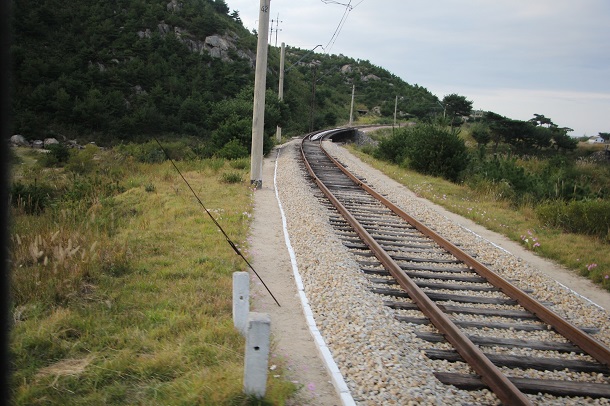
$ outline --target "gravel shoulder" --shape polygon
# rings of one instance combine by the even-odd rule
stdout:
[[[279,308],[256,278],[252,278],[252,310],[271,314],[273,341],[271,366],[281,359],[291,380],[301,387],[296,399],[291,400],[290,405],[332,405],[349,404],[349,399],[341,398],[332,383],[333,375],[329,373],[304,316],[286,243],[274,182],[274,172],[277,158],[277,190],[286,218],[286,224],[295,255],[295,259],[316,324],[341,372],[356,404],[497,404],[487,391],[467,392],[449,389],[435,382],[430,364],[420,353],[422,343],[395,320],[392,311],[381,305],[382,299],[368,291],[366,278],[362,276],[354,260],[333,233],[327,222],[327,213],[319,205],[309,185],[302,177],[297,161],[297,139],[280,147],[280,155],[275,150],[265,159],[263,167],[263,187],[255,192],[253,219],[250,238],[250,250],[253,265],[280,303]],[[467,239],[466,247],[499,269],[510,268],[510,277],[518,281],[518,287],[529,287],[540,300],[556,300],[561,296],[564,303],[558,308],[576,321],[586,317],[587,323],[601,328],[600,340],[610,342],[608,315],[610,308],[610,294],[557,265],[523,249],[520,245],[416,196],[406,188],[365,164],[333,143],[329,148],[345,163],[367,179],[368,183],[400,206],[413,208],[420,221],[436,223],[456,241]]]

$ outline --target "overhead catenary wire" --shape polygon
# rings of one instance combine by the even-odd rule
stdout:
[[[342,17],[335,30],[331,38],[325,48],[328,55],[331,49],[339,35],[351,10],[351,1],[346,5],[345,10]],[[328,0],[321,0],[329,5]],[[340,4],[342,3],[332,2],[335,4]]]
[[[345,6],[345,10],[343,15],[325,49],[326,53],[329,54],[341,31],[345,23],[350,12],[365,0],[360,0],[357,4],[352,6],[352,0],[350,0],[347,4],[333,0],[320,0],[326,4],[336,4],[340,5]]]
[[[243,260],[256,276],[274,300],[277,305],[281,308],[281,305],[258,273],[241,252],[234,242],[230,238],[218,222],[204,204],[177,166],[174,161],[169,155],[166,149],[162,145],[155,136],[154,139],[161,149],[166,157],[171,163],[174,168],[188,187],[198,202],[225,238],[227,242],[238,256],[240,256]]]

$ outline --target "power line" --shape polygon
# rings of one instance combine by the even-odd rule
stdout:
[[[345,6],[345,11],[339,23],[327,45],[325,49],[326,53],[329,54],[341,31],[345,23],[350,12],[366,0],[360,0],[357,4],[352,6],[352,0],[347,3],[343,3],[335,0],[320,0],[326,4],[335,4]]]
[[[346,21],[350,11],[352,10],[351,1],[347,4],[337,2],[333,0],[320,0],[326,4],[339,4],[345,6],[345,10],[343,15],[333,35],[325,48],[328,55],[337,38],[342,28]]]

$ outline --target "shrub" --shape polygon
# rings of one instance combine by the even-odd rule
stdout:
[[[125,154],[133,157],[140,162],[145,163],[160,163],[165,161],[166,159],[165,153],[163,151],[155,141],[151,141],[146,143],[140,144],[130,144],[119,147],[119,150]]]
[[[217,156],[223,158],[232,160],[237,159],[248,156],[249,152],[247,147],[243,145],[236,139],[233,139],[227,143],[217,152]]]
[[[555,201],[540,205],[536,209],[536,214],[541,221],[547,225],[560,228],[568,232],[592,235],[602,238],[610,242],[610,201],[601,200],[579,201],[574,201],[567,203],[563,201]]]
[[[248,158],[240,158],[242,159],[231,160],[229,164],[232,168],[237,169],[244,170],[249,168],[250,166],[250,159]]]
[[[538,201],[548,196],[548,191],[546,186],[538,176],[529,172],[523,167],[518,164],[515,158],[499,156],[495,156],[491,159],[478,161],[469,168],[469,175],[467,181],[468,185],[476,189],[478,183],[484,180],[496,185],[501,185],[501,189],[503,198],[517,204],[527,201]]]
[[[71,155],[67,162],[66,169],[74,173],[81,174],[88,174],[92,172],[96,166],[96,163],[94,159],[95,155],[99,152],[99,148],[96,146],[91,144],[86,146],[83,150],[77,152]]]
[[[182,141],[174,141],[167,143],[163,143],[163,147],[171,159],[175,161],[182,161],[196,159],[197,155],[193,150],[186,142]],[[159,148],[158,144],[154,144]]]
[[[51,167],[60,166],[64,164],[69,161],[70,155],[70,151],[66,145],[62,144],[52,144],[47,147],[48,153],[42,155],[40,159],[41,165],[45,167]]]
[[[395,135],[381,141],[379,145],[379,155],[397,164],[405,164],[412,169],[424,174],[439,176],[454,182],[460,180],[462,173],[468,165],[469,155],[465,143],[458,135],[458,130],[449,130],[433,125],[425,124],[397,131]]]
[[[225,183],[238,183],[242,182],[242,176],[240,173],[236,172],[228,172],[222,174],[221,181]]]
[[[377,158],[389,161],[400,165],[405,159],[408,140],[408,134],[406,129],[402,130],[398,130],[394,135],[381,139],[374,155]]]

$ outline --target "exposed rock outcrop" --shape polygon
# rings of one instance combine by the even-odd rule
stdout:
[[[230,33],[223,35],[213,35],[206,37],[203,41],[193,36],[186,30],[178,26],[172,27],[163,21],[157,25],[158,33],[163,37],[173,32],[176,38],[186,45],[190,51],[202,55],[206,53],[215,58],[221,59],[226,62],[233,62],[229,55],[229,50],[234,50],[238,58],[247,60],[253,68],[255,64],[255,53],[249,50],[239,50],[235,44],[239,38],[235,33]],[[139,31],[138,35],[140,39],[151,38],[151,31],[147,29],[144,31]],[[167,5],[170,10],[170,4],[175,12],[176,3],[181,7],[179,3],[173,1]]]
[[[180,11],[182,8],[183,4],[178,2],[177,0],[171,0],[170,3],[167,4],[167,11],[176,12],[176,11]]]
[[[377,81],[381,80],[379,77],[373,74],[369,74],[369,75],[361,77],[361,81],[366,82],[373,80],[373,81]]]

